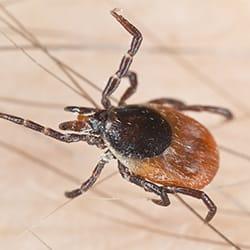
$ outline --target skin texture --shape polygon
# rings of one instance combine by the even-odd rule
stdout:
[[[212,180],[218,169],[218,154],[216,145],[211,135],[202,125],[180,113],[182,110],[205,111],[222,115],[228,119],[233,119],[230,111],[220,107],[196,105],[187,105],[181,101],[170,98],[161,98],[150,101],[144,105],[126,105],[126,100],[135,92],[137,84],[137,78],[135,73],[128,70],[142,41],[142,36],[139,30],[114,10],[110,12],[116,19],[133,37],[130,48],[123,57],[116,73],[110,77],[106,86],[102,93],[101,102],[104,108],[103,110],[96,108],[68,106],[64,110],[79,114],[76,121],[65,121],[58,126],[62,130],[69,130],[83,133],[62,133],[32,121],[4,113],[0,113],[0,118],[5,119],[41,133],[62,142],[69,143],[84,141],[103,149],[108,149],[97,164],[90,178],[78,188],[64,194],[69,198],[75,198],[88,190],[97,180],[105,164],[114,158],[118,160],[119,173],[130,182],[158,195],[161,199],[151,201],[162,206],[170,205],[167,193],[179,193],[201,199],[208,208],[208,213],[204,221],[209,222],[214,216],[216,212],[216,207],[212,200],[202,191],[196,190],[202,188]],[[117,89],[123,77],[129,78],[130,85],[121,98],[117,108],[111,105],[110,96]],[[165,107],[166,103],[173,108]]]
[[[169,107],[155,104],[147,104],[148,107],[152,108],[161,114],[171,126],[172,132],[172,140],[170,146],[161,154],[157,156],[149,158],[145,158],[140,160],[125,158],[119,155],[115,156],[137,176],[144,178],[156,183],[168,186],[170,185],[186,187],[197,189],[201,189],[209,183],[211,182],[218,169],[219,157],[216,143],[208,130],[198,122],[191,118]]]

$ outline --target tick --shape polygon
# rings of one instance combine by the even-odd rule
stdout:
[[[183,114],[183,111],[206,111],[224,116],[228,120],[234,117],[228,109],[213,106],[187,105],[182,101],[170,98],[161,98],[149,101],[143,104],[129,105],[125,103],[130,96],[135,93],[137,85],[137,74],[130,70],[130,65],[142,42],[142,33],[115,10],[110,13],[133,37],[129,50],[123,57],[116,73],[110,77],[106,86],[102,93],[102,109],[87,107],[68,106],[64,110],[78,114],[77,119],[59,124],[59,129],[74,131],[69,133],[62,133],[29,120],[0,112],[0,117],[44,134],[57,140],[68,143],[83,142],[96,146],[104,150],[104,154],[94,169],[90,178],[84,182],[79,188],[65,193],[67,198],[75,198],[88,190],[97,180],[106,164],[113,159],[117,160],[119,172],[124,179],[143,188],[147,191],[158,195],[160,199],[151,199],[154,203],[167,207],[170,203],[168,194],[179,193],[201,199],[208,208],[208,212],[205,221],[209,222],[214,216],[216,212],[216,206],[206,193],[201,191],[214,177],[219,167],[219,157],[216,143],[208,130],[197,121]],[[122,78],[128,78],[130,85],[120,99],[118,106],[112,106],[110,98],[121,82]]]

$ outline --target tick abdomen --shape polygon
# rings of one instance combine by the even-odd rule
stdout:
[[[203,125],[191,118],[169,107],[149,104],[148,106],[160,114],[167,122],[171,128],[171,142],[161,154],[151,157],[147,157],[143,159],[129,159],[125,157],[119,157],[123,164],[130,168],[134,174],[159,184],[168,185],[180,186],[200,189],[207,185],[214,177],[218,169],[219,157],[216,144],[211,134]]]

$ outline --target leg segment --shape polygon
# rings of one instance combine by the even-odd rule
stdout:
[[[95,113],[99,110],[98,109],[89,107],[84,107],[72,106],[68,106],[63,109],[66,111],[68,111],[73,113],[77,113],[83,115],[90,115]]]
[[[156,99],[150,100],[149,103],[156,104],[160,104],[165,105],[163,104],[168,104],[172,106],[177,109],[182,106],[185,106],[185,103],[177,99],[171,98],[158,98]]]
[[[126,100],[132,95],[134,94],[137,88],[138,83],[137,79],[137,75],[136,73],[132,71],[128,71],[126,75],[124,76],[129,78],[130,86],[125,92],[121,98],[118,105],[120,106],[125,104]]]
[[[26,120],[22,118],[7,114],[3,113],[0,113],[0,118],[4,119],[17,124],[22,125],[28,128],[36,131],[60,141],[67,143],[79,142],[80,141],[85,141],[90,144],[93,145],[93,144],[98,146],[98,143],[101,143],[99,139],[90,135],[86,134],[82,134],[68,133],[64,134],[50,128],[47,128],[39,124],[29,120]]]
[[[142,40],[142,36],[139,30],[130,23],[123,17],[116,12],[114,9],[111,13],[116,20],[130,33],[133,37],[130,49],[127,51],[126,55],[124,55],[121,61],[118,71],[114,75],[110,77],[106,86],[102,94],[102,105],[107,109],[111,107],[111,103],[109,99],[112,93],[116,90],[120,83],[122,77],[126,76],[127,73],[132,62],[134,56],[138,50],[141,44]]]
[[[178,193],[194,197],[194,198],[201,199],[208,209],[209,210],[205,220],[207,222],[211,221],[215,214],[216,214],[217,208],[216,206],[206,193],[202,191],[189,188],[181,187],[174,187],[169,186],[171,187],[163,187],[163,190],[168,193]]]
[[[168,206],[170,205],[170,201],[168,197],[168,194],[166,192],[162,192],[160,196],[161,199],[152,199],[151,201],[156,204],[162,206]]]
[[[91,188],[97,180],[100,175],[103,168],[109,161],[109,155],[108,151],[105,156],[99,161],[94,170],[90,178],[81,184],[80,188],[70,191],[65,192],[65,196],[72,199],[76,197],[89,190],[89,188]]]
[[[202,191],[189,188],[182,187],[168,186],[159,186],[151,182],[145,180],[141,178],[130,173],[129,169],[128,168],[124,166],[119,162],[118,166],[121,176],[130,182],[142,187],[147,191],[152,192],[160,196],[161,200],[157,200],[153,199],[152,201],[158,205],[167,206],[171,203],[170,202],[167,194],[169,193],[174,194],[174,193],[178,193],[191,196],[198,199],[201,199],[208,209],[209,210],[205,220],[207,222],[211,221],[214,216],[216,213],[217,209],[215,205],[208,195]]]
[[[118,163],[118,168],[120,173],[123,178],[130,182],[143,188],[144,188],[145,191],[152,192],[160,196],[161,198],[161,200],[153,199],[152,200],[155,204],[163,206],[168,206],[170,203],[168,196],[166,192],[163,193],[162,191],[162,187],[158,186],[155,184],[145,180],[130,173],[129,169],[123,165],[119,162]]]
[[[229,120],[233,119],[233,115],[231,111],[225,108],[213,106],[194,105],[193,105],[185,105],[179,108],[180,111],[191,111],[202,112],[204,111],[220,115],[224,116],[227,120]]]
[[[169,98],[158,98],[160,99],[156,99],[149,101],[149,103],[162,104],[168,104],[174,107],[176,110],[181,111],[188,111],[203,112],[203,111],[212,113],[224,116],[227,120],[229,120],[233,119],[233,115],[231,111],[225,108],[213,106],[201,105],[187,105],[183,102],[175,99]]]

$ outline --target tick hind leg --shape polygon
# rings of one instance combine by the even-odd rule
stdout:
[[[168,196],[169,192],[171,194],[178,193],[191,196],[198,199],[201,199],[207,207],[209,211],[205,219],[206,222],[210,222],[216,213],[217,209],[215,205],[208,195],[202,191],[189,188],[182,187],[166,186],[159,186],[156,184],[143,179],[130,173],[129,169],[123,165],[119,162],[118,166],[121,176],[130,182],[144,188],[145,191],[152,192],[160,196],[161,200],[157,200],[153,199],[152,201],[158,205],[164,206],[168,206],[170,203]]]
[[[155,184],[145,180],[139,177],[132,174],[129,170],[129,169],[119,162],[118,163],[118,168],[120,173],[123,178],[130,182],[143,188],[144,188],[144,190],[148,192],[152,192],[160,196],[161,198],[160,200],[156,199],[152,199],[151,201],[158,205],[162,206],[166,206],[170,205],[170,201],[166,192],[162,192],[162,187],[159,186]]]
[[[178,193],[194,197],[194,198],[201,199],[208,209],[208,212],[206,218],[205,216],[205,221],[207,222],[211,221],[214,216],[215,216],[217,209],[216,205],[214,203],[205,192],[198,190],[193,189],[184,187],[166,186],[163,187],[163,192],[170,193],[175,194],[173,193]]]
[[[201,105],[188,105],[181,101],[176,99],[168,98],[158,98],[160,99],[156,99],[149,101],[149,103],[160,104],[167,104],[175,108],[176,110],[181,111],[186,111],[203,112],[203,111],[212,113],[224,116],[227,120],[229,120],[233,119],[233,115],[231,111],[225,108],[215,106]]]

